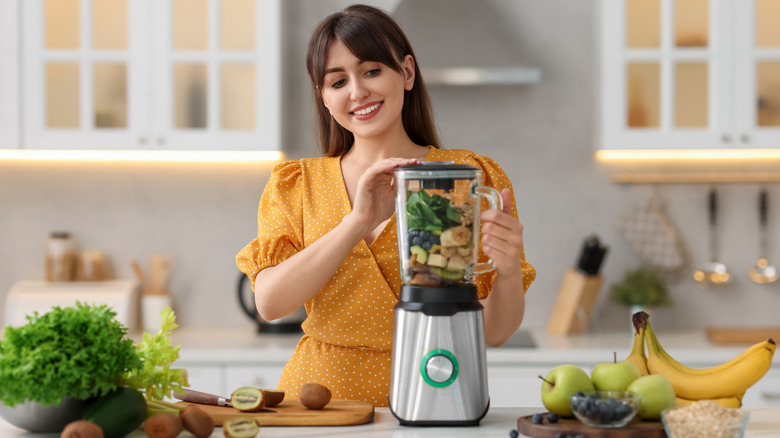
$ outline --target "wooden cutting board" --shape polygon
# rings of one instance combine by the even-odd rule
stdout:
[[[372,422],[374,417],[374,406],[370,402],[342,400],[331,400],[327,406],[320,410],[310,410],[302,406],[297,399],[285,399],[282,403],[267,410],[258,412],[243,412],[231,407],[196,404],[212,417],[216,426],[222,426],[227,419],[239,416],[251,416],[262,426],[338,426],[363,424]],[[195,404],[181,401],[177,404]]]
[[[770,338],[780,343],[780,327],[708,327],[706,330],[708,336],[712,342],[730,344],[753,344],[764,341]]]
[[[557,433],[563,433],[569,435],[575,435],[580,434],[588,438],[667,438],[663,425],[660,421],[643,421],[635,419],[626,426],[619,428],[599,428],[587,426],[575,418],[562,418],[556,423],[549,423],[544,412],[544,424],[533,424],[532,415],[518,418],[518,432],[536,438],[554,438]]]

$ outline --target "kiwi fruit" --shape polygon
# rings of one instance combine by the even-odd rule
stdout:
[[[93,422],[85,420],[77,420],[68,424],[62,431],[60,435],[61,438],[104,438],[104,432],[100,426]]]
[[[179,416],[183,424],[184,428],[197,438],[205,438],[211,435],[215,427],[214,420],[202,409],[195,405],[188,405],[179,412]]]
[[[300,394],[300,401],[302,405],[308,409],[317,410],[324,408],[329,403],[332,395],[330,390],[323,385],[316,383],[305,383],[302,387]]]
[[[176,438],[183,429],[183,424],[181,418],[174,413],[166,412],[162,412],[153,415],[146,420],[144,424],[144,431],[148,436],[150,438]]]
[[[233,417],[225,421],[223,425],[223,433],[226,438],[254,438],[259,432],[260,427],[255,419],[248,417]]]
[[[284,399],[285,395],[285,391],[281,390],[272,390],[265,389],[261,390],[263,394],[264,407],[272,407],[277,405],[281,403]]]
[[[230,402],[233,407],[241,411],[248,412],[254,412],[263,409],[266,405],[265,395],[263,390],[257,388],[245,386],[247,387],[241,387],[233,391]]]

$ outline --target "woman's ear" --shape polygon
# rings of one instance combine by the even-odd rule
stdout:
[[[404,87],[406,91],[412,90],[415,80],[415,63],[414,59],[411,55],[407,54],[404,58],[402,66],[404,75]]]

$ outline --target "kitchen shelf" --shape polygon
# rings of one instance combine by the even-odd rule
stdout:
[[[736,172],[690,173],[640,173],[624,172],[612,175],[612,181],[616,183],[629,184],[651,184],[674,183],[704,183],[708,184],[721,183],[775,183],[780,182],[780,172]]]
[[[422,73],[426,84],[433,85],[467,86],[490,85],[528,85],[537,83],[541,81],[541,73],[539,69],[535,68],[512,67],[502,68],[482,68],[460,67],[450,67],[446,68],[432,68],[424,69]]]

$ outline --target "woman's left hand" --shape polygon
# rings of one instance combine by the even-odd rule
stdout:
[[[483,250],[493,261],[496,265],[499,275],[521,275],[522,252],[523,246],[523,226],[521,222],[510,214],[511,192],[505,188],[501,193],[503,204],[503,210],[488,210],[481,213],[480,219],[482,223],[482,235],[481,239]]]

